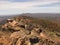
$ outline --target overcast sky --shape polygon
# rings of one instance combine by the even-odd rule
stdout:
[[[15,14],[28,13],[60,13],[60,0],[0,0],[0,15],[6,15]]]

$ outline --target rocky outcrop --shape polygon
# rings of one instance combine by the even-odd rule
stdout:
[[[6,37],[2,37],[0,38],[0,45],[58,45],[59,43],[58,44],[54,40],[50,40],[50,38],[47,36],[47,34],[45,33],[45,29],[43,29],[41,25],[38,25],[38,24],[34,24],[30,22],[30,20],[23,18],[23,19],[19,19],[19,18],[15,20],[12,20],[10,19],[7,21],[7,23],[3,25],[2,25],[2,29],[7,31],[9,30],[11,33],[8,39]],[[18,19],[19,19],[19,20]],[[18,20],[18,21],[17,21]]]

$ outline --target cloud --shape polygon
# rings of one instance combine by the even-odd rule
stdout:
[[[56,3],[54,3],[43,5],[36,5],[33,7],[60,7],[60,2]]]
[[[9,9],[5,10],[7,9],[3,10],[0,10],[1,11],[0,14],[1,15],[10,15],[15,14],[28,13],[60,13],[60,7],[56,8],[57,7],[35,7],[37,8],[32,8],[25,10],[13,9],[11,9],[7,10]]]
[[[60,1],[59,0],[38,0],[38,1],[37,0],[29,1],[28,2],[18,2],[14,0],[15,2],[12,1],[12,0],[5,0],[5,1],[4,0],[2,1],[0,0],[0,14],[19,14],[19,13],[28,13],[29,11],[30,13],[34,13],[34,12],[37,13],[40,12],[41,13],[41,12],[48,12],[49,13],[49,12],[56,12],[59,13],[60,11],[56,11],[56,10],[59,10],[60,6],[58,7],[57,6],[53,6],[57,4],[57,5],[60,5]],[[52,5],[52,4],[54,4]],[[57,3],[58,3],[58,4]],[[35,7],[36,6],[36,7]]]
[[[58,1],[57,2],[55,1],[43,2],[13,2],[5,1],[1,1],[0,4],[0,9],[23,9],[21,10],[26,9],[28,9],[34,6],[38,6],[38,5],[42,6],[53,3],[57,3]]]
[[[31,1],[59,1],[59,0],[31,0]],[[16,1],[16,0],[0,0],[0,1]],[[27,1],[30,1],[30,0],[27,0]],[[22,1],[22,0],[21,1]],[[26,0],[25,0],[26,1]]]

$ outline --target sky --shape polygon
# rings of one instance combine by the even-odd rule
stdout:
[[[60,0],[0,0],[0,15],[10,15],[15,14],[28,13],[60,13]]]

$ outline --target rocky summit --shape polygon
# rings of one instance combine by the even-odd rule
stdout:
[[[60,45],[60,37],[59,36],[57,36],[58,34],[57,33],[51,32],[51,35],[49,31],[47,31],[48,30],[48,28],[44,28],[43,25],[40,25],[36,23],[33,23],[34,20],[32,20],[33,18],[30,19],[30,18],[22,16],[22,17],[14,17],[15,18],[7,19],[5,24],[3,24],[0,26],[0,45]],[[52,33],[52,36],[51,36]],[[56,34],[57,34],[57,35]]]

